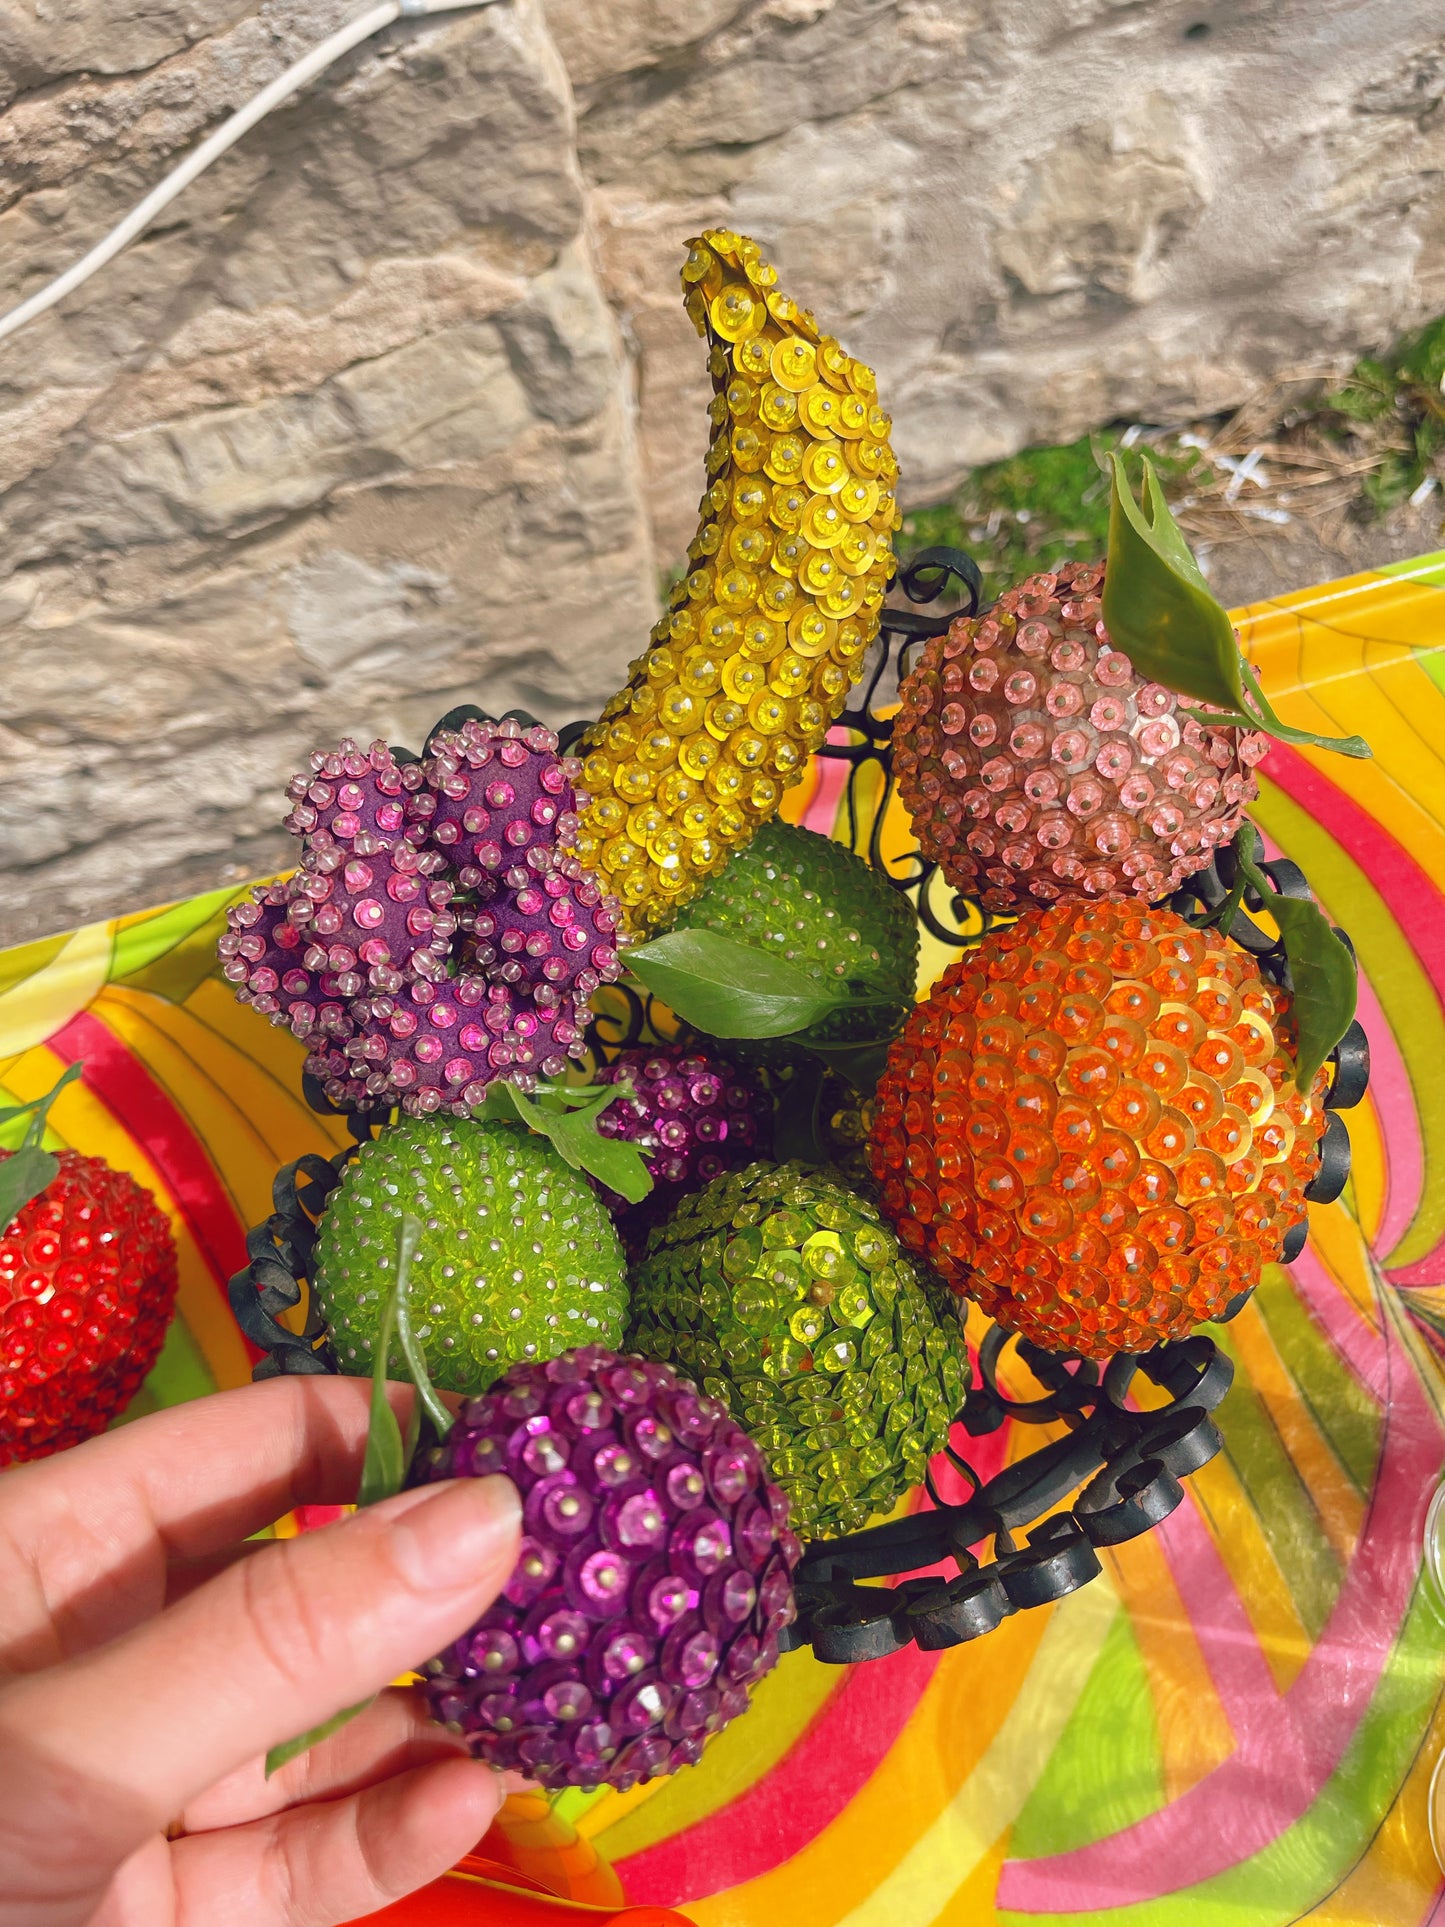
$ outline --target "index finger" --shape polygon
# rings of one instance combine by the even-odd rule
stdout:
[[[1,1593],[0,1664],[27,1670],[115,1636],[164,1604],[167,1559],[201,1559],[260,1530],[299,1503],[338,1504],[354,1500],[365,1448],[370,1396],[368,1381],[320,1375],[277,1379],[200,1399],[153,1415],[48,1459],[13,1468],[0,1475],[0,1556],[15,1567]],[[390,1392],[398,1407],[410,1400],[410,1388],[395,1385]]]

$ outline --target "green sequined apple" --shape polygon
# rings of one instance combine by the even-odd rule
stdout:
[[[908,899],[846,846],[815,832],[774,819],[679,911],[674,929],[708,929],[756,947],[795,966],[826,992],[886,999],[895,1009],[894,1024],[914,1001],[920,942],[918,923]],[[853,1011],[837,1010],[787,1042],[838,1042],[885,1033],[890,1027],[887,1009],[870,1002]],[[762,1055],[776,1054],[777,1045],[763,1047]]]
[[[369,1375],[403,1213],[418,1217],[424,1230],[412,1271],[412,1320],[438,1387],[462,1394],[479,1394],[513,1362],[547,1360],[582,1343],[618,1347],[626,1318],[625,1260],[609,1216],[590,1184],[545,1139],[522,1128],[432,1115],[402,1118],[361,1148],[328,1200],[318,1239],[313,1290],[343,1372]]]
[[[943,1446],[968,1384],[967,1350],[954,1302],[933,1275],[909,1259],[871,1201],[833,1173],[802,1165],[757,1163],[716,1179],[652,1232],[645,1258],[633,1269],[630,1344],[646,1356],[674,1364],[722,1401],[767,1453],[773,1476],[788,1494],[797,1530],[806,1537],[856,1529],[923,1480],[929,1458]]]

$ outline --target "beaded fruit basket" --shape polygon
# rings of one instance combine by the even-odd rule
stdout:
[[[934,1651],[985,1635],[1012,1613],[1054,1603],[1100,1574],[1100,1550],[1149,1532],[1180,1505],[1183,1481],[1222,1449],[1211,1413],[1229,1389],[1234,1367],[1214,1339],[1202,1333],[1104,1359],[1040,1348],[994,1325],[978,1347],[976,1381],[964,1399],[942,1457],[923,1477],[928,1502],[884,1523],[806,1543],[794,1577],[798,1617],[777,1636],[780,1651],[806,1645],[830,1664],[882,1657],[910,1644]],[[934,548],[916,556],[898,577],[905,602],[883,609],[878,645],[855,705],[844,710],[818,756],[825,783],[838,771],[839,814],[849,842],[907,900],[937,950],[964,955],[1009,918],[950,887],[938,862],[884,842],[894,790],[892,694],[923,644],[978,607],[980,580],[970,557]],[[330,1160],[309,1154],[285,1166],[276,1177],[273,1213],[248,1233],[249,1265],[231,1280],[231,1302],[246,1337],[265,1354],[256,1375],[340,1369],[309,1284],[315,1269],[318,1222],[346,1167],[381,1125],[378,1113],[338,1106],[310,1073],[305,1094],[315,1109],[346,1118],[354,1143]],[[1288,964],[1278,930],[1261,926],[1258,890],[1245,889],[1227,848],[1173,893],[1169,907],[1194,919],[1225,915],[1228,940],[1254,959],[1265,982],[1287,982]],[[650,1045],[708,1044],[646,990],[624,980],[597,990],[585,1061],[595,1073]],[[1349,1176],[1350,1144],[1342,1112],[1359,1103],[1368,1082],[1368,1047],[1357,1020],[1329,1055],[1323,1136],[1303,1197],[1318,1204],[1338,1198]],[[970,1441],[982,1441],[1005,1422],[1065,1428],[1064,1433],[985,1480],[969,1464]],[[1282,858],[1262,867],[1274,889],[1299,903],[1310,899],[1299,867]],[[1010,1346],[1037,1382],[1036,1396],[1009,1397],[999,1369]],[[485,715],[469,706],[440,719],[432,738]],[[1307,1236],[1302,1217],[1285,1237],[1282,1261],[1297,1259]],[[944,1465],[967,1496],[948,1502],[940,1486]],[[777,1091],[780,1121],[791,1103],[786,1072]],[[1237,1292],[1222,1314],[1233,1318],[1253,1287]],[[561,736],[564,751],[587,727],[578,724]],[[860,1582],[897,1579],[889,1588]]]
[[[1110,1358],[1095,1320],[1079,1320],[1080,1352],[1033,1349],[971,1305],[967,1336],[978,1366],[956,1422],[885,1524],[812,1534],[796,1573],[798,1652],[760,1684],[753,1718],[716,1734],[695,1774],[565,1789],[556,1806],[614,1859],[634,1900],[704,1905],[706,1919],[973,1917],[1113,1917],[1135,1901],[1172,1920],[1213,1912],[1426,1918],[1439,1890],[1418,1841],[1441,1684],[1438,1632],[1420,1576],[1419,1527],[1440,1459],[1441,1199],[1427,1179],[1439,1146],[1438,785],[1421,741],[1439,733],[1442,557],[1242,611],[1240,637],[1293,724],[1369,726],[1379,761],[1339,766],[1276,743],[1262,781],[1258,818],[1360,936],[1362,1006],[1379,1054],[1348,1196],[1317,1211],[1292,1275],[1272,1269],[1227,1326]],[[620,697],[578,743],[597,802],[578,834],[641,933],[663,927],[680,864],[723,877],[799,775],[780,813],[857,851],[902,891],[924,939],[923,985],[962,950],[964,969],[909,1025],[897,1057],[928,1073],[930,1005],[956,1037],[962,984],[1019,951],[990,899],[1026,825],[1049,857],[1163,895],[1178,879],[1150,879],[1150,842],[1112,821],[1142,795],[1115,752],[1051,790],[1040,747],[1077,767],[1093,730],[1113,734],[1121,666],[1094,648],[1062,572],[1007,641],[1026,656],[1051,619],[1086,702],[1058,690],[1042,733],[997,747],[1006,703],[1032,669],[970,675],[966,716],[944,616],[893,608],[863,695],[847,708],[888,580],[894,468],[869,376],[779,293],[749,243],[714,235],[688,256],[688,311],[708,335],[715,433],[693,566]],[[180,1316],[142,1399],[169,1404],[262,1371],[331,1368],[310,1295],[319,1215],[377,1125],[302,1103],[299,1048],[236,1007],[214,967],[219,924],[240,905],[226,892],[46,942],[0,960],[0,1038],[8,1100],[34,1101],[78,1057],[84,1081],[56,1104],[54,1135],[133,1170],[169,1212],[180,1251]],[[685,1033],[648,994],[615,983],[600,940],[594,1024],[575,1038],[576,1004],[512,994],[500,955],[481,994],[514,1069],[543,1033],[555,1054],[619,1065]],[[1309,897],[1289,863],[1239,873],[1225,848],[1173,902],[1261,959],[1243,1014],[1260,1018],[1287,968],[1274,936]],[[861,1106],[770,1061],[744,1067],[776,1102],[777,1154],[823,1146],[860,1183]],[[1180,759],[1187,809],[1153,796],[1149,838],[1225,841],[1245,778],[1225,757]],[[1364,1038],[1352,1027],[1310,1086],[1308,1135],[1323,1126],[1311,1200],[1339,1189],[1348,1146],[1339,1117],[1365,1086]],[[887,1128],[925,1212],[952,1179],[894,1089]],[[441,958],[455,936],[411,857],[379,866],[418,912],[419,949]],[[973,1213],[971,1269],[1016,1324],[1046,1270],[976,1265],[985,1218]],[[453,1063],[416,1024],[397,1103],[421,1114]],[[896,760],[913,823],[892,797],[890,704],[900,655],[926,656],[941,644],[907,703]],[[222,1297],[249,1216],[260,1214],[278,1164],[271,1217],[253,1230],[238,1308],[250,1354]],[[350,1038],[383,1085],[407,1054],[376,1038],[376,1009]],[[538,909],[520,903],[467,951],[528,945]],[[1240,683],[1194,696],[1257,727],[1263,698]],[[899,585],[921,607],[963,559],[936,556]],[[942,779],[974,775],[997,790],[991,829]],[[864,1082],[862,1028],[819,1041]],[[922,1217],[899,1217],[940,1262],[962,1262]],[[850,1277],[836,1304],[868,1302],[882,1332],[878,1284]],[[1150,725],[1179,714],[1175,697],[1151,689],[1138,710]],[[707,1467],[672,1463],[682,1500],[700,1497]],[[713,1613],[754,1590],[729,1569],[710,1602]],[[700,713],[718,750],[666,739]],[[693,1140],[676,1148],[681,1182],[706,1178]],[[719,1467],[729,1483],[752,1464],[729,1437]],[[735,1498],[756,1553],[763,1524],[746,1491]],[[1151,1107],[1130,1078],[1097,1102]],[[579,929],[594,907],[559,876]],[[1043,1451],[1018,1456],[1031,1421],[1049,1431]],[[1228,1141],[1207,1089],[1196,1119]],[[668,765],[644,783],[629,749]],[[1093,855],[1063,816],[1089,815]],[[346,1060],[316,1066],[345,1095]],[[1282,1132],[1274,1161],[1306,1163]],[[638,1093],[673,1088],[643,1067]],[[890,1653],[874,1667],[817,1664]],[[659,716],[639,741],[627,714]]]
[[[1143,462],[1141,498],[1115,458],[1108,565],[1063,563],[979,608],[979,572],[962,553],[927,550],[897,580],[910,609],[890,608],[898,467],[873,376],[785,295],[753,242],[719,229],[693,242],[681,279],[715,387],[699,528],[649,644],[598,718],[558,737],[525,715],[454,709],[415,754],[377,742],[318,749],[289,789],[299,868],[233,908],[218,952],[238,999],[306,1043],[307,1101],[348,1118],[352,1152],[288,1165],[230,1296],[266,1372],[405,1371],[426,1416],[406,1447],[380,1395],[362,1504],[416,1479],[507,1473],[523,1497],[523,1548],[502,1597],[424,1672],[429,1707],[482,1758],[554,1788],[631,1790],[700,1758],[789,1649],[837,1663],[961,1645],[1098,1577],[1100,1555],[1165,1521],[1223,1442],[1211,1416],[1232,1374],[1201,1324],[1237,1313],[1269,1260],[1298,1254],[1309,1200],[1339,1195],[1349,1154],[1339,1110],[1362,1095],[1367,1065],[1352,955],[1292,871],[1271,875],[1244,814],[1269,734],[1368,757],[1363,740],[1314,737],[1276,717]],[[1007,1333],[1041,1388],[1014,1416],[1061,1422],[1065,1435],[987,1480],[968,1456],[1006,1414],[997,1370]],[[852,853],[775,820],[812,754],[842,762]],[[880,833],[896,778],[918,849],[882,864]],[[920,930],[960,956],[914,1006]],[[756,1111],[777,1161],[740,1164],[731,1121]],[[996,1320],[969,1390],[965,1300]]]

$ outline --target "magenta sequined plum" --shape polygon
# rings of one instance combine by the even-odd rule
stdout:
[[[778,1634],[795,1617],[792,1571],[800,1555],[784,1495],[769,1482],[762,1454],[720,1405],[663,1365],[593,1347],[576,1350],[541,1365],[516,1365],[483,1396],[469,1402],[421,1475],[427,1480],[505,1473],[523,1496],[523,1535],[519,1561],[503,1594],[465,1635],[423,1670],[431,1715],[465,1736],[472,1753],[495,1767],[522,1771],[548,1788],[608,1785],[623,1789],[699,1759],[705,1739],[747,1708],[751,1687],[776,1663]]]
[[[468,1114],[497,1075],[530,1087],[580,1055],[591,994],[618,974],[615,905],[560,846],[576,827],[575,759],[559,756],[556,736],[541,727],[473,721],[433,739],[427,762],[400,764],[380,741],[364,751],[352,740],[313,755],[311,771],[292,780],[287,827],[302,840],[301,868],[231,909],[218,952],[238,997],[309,1043],[308,1069],[338,1106]]]
[[[1263,733],[1191,721],[1174,691],[1136,676],[1128,657],[1113,647],[1101,619],[1102,566],[1067,563],[1007,591],[989,613],[955,621],[946,635],[929,641],[900,690],[901,707],[893,737],[894,769],[924,857],[939,863],[948,882],[994,911],[1015,911],[1064,899],[1136,896],[1153,902],[1175,889],[1233,837],[1258,789],[1253,770],[1269,746]]]
[[[757,1084],[725,1059],[682,1045],[629,1048],[596,1075],[597,1083],[629,1082],[632,1094],[618,1097],[598,1119],[599,1134],[633,1143],[643,1152],[655,1188],[637,1207],[611,1191],[603,1194],[618,1223],[651,1222],[669,1214],[684,1194],[702,1188],[724,1170],[743,1166],[771,1151],[771,1105]]]

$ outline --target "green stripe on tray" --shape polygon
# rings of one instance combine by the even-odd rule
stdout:
[[[1423,585],[1445,587],[1445,551],[1436,551],[1420,556],[1377,566],[1372,572],[1381,576],[1407,579],[1419,582]]]
[[[1415,648],[1415,658],[1421,669],[1428,675],[1441,691],[1445,694],[1445,646],[1435,645]]]
[[[1152,1688],[1129,1616],[1118,1613],[1061,1737],[1011,1831],[1009,1850],[1011,1857],[1029,1858],[1071,1850],[1111,1835],[1165,1805],[1163,1766]]]
[[[222,913],[228,904],[246,895],[247,891],[227,886],[161,909],[117,931],[110,981],[127,981],[133,988],[147,990],[175,1004],[183,1003],[203,978],[217,968],[214,945],[224,926]]]
[[[1215,1328],[1214,1339],[1235,1363],[1236,1375],[1228,1397],[1214,1413],[1232,1466],[1251,1503],[1311,1641],[1318,1638],[1337,1595],[1344,1572],[1326,1534],[1320,1515],[1260,1396],[1248,1378],[1227,1326]]]
[[[1363,1496],[1371,1489],[1380,1452],[1382,1415],[1371,1396],[1350,1371],[1294,1293],[1283,1270],[1266,1265],[1254,1301],[1285,1364],[1296,1383],[1314,1421],[1329,1442],[1338,1460]]]
[[[0,952],[0,994],[40,971],[53,961],[70,939],[71,933],[67,932],[56,936],[41,939]]]

